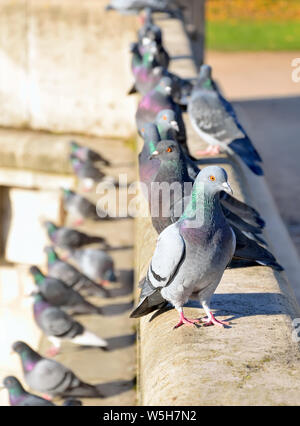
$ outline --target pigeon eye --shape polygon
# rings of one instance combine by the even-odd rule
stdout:
[[[215,176],[211,175],[210,177],[209,175],[209,180],[214,181],[216,180]]]
[[[167,116],[165,115],[161,118],[163,118],[163,120],[167,120]]]
[[[168,147],[166,151],[167,153],[168,151],[168,153],[173,151],[171,147]]]

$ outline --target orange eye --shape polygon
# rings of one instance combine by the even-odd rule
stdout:
[[[211,181],[215,181],[216,180],[215,176],[211,175],[210,177],[209,175],[209,178]]]
[[[167,152],[172,152],[172,148],[170,147],[168,147],[166,151]]]
[[[141,130],[141,133],[144,133],[145,129],[143,127]]]
[[[163,120],[167,120],[167,116],[165,115],[161,118],[163,118]]]

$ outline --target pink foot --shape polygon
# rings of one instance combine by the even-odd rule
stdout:
[[[47,394],[42,394],[42,397],[47,400],[50,401],[53,399],[52,396],[51,396]]]
[[[202,321],[206,323],[203,325],[208,326],[212,325],[225,326],[229,326],[230,324],[229,322],[218,320],[214,317],[212,313],[210,311],[210,317],[207,317],[202,320]]]
[[[215,145],[217,146],[209,147],[206,150],[202,151],[201,150],[196,152],[196,155],[203,156],[207,156],[211,155],[211,156],[220,154],[220,149],[219,145]]]
[[[73,226],[78,226],[83,224],[84,220],[81,218],[82,219],[78,219],[73,222]]]
[[[46,356],[52,357],[56,356],[59,352],[59,349],[53,346],[54,347],[49,348],[46,353],[48,355]]]
[[[111,283],[107,280],[100,280],[99,284],[103,286],[107,286]]]
[[[185,324],[190,325],[194,325],[199,322],[199,319],[191,320],[188,319],[184,317],[184,315],[182,311],[180,314],[180,320],[174,327],[174,329],[178,328],[182,325]]]

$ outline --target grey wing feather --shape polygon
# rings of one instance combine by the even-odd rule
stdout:
[[[211,91],[197,90],[192,96],[191,101],[189,104],[189,113],[193,124],[207,134],[221,142],[228,144],[235,139],[244,137],[245,135],[239,128],[236,123],[234,117],[229,114],[225,109],[217,93]]]

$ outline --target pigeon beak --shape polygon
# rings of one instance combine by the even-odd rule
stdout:
[[[228,182],[224,182],[222,185],[222,190],[230,194],[233,194],[233,192],[231,187],[229,183]]]
[[[179,127],[177,121],[174,120],[170,122],[171,126],[178,132],[179,132]]]
[[[159,154],[159,153],[157,150],[153,152],[149,158],[149,160],[151,160]]]

